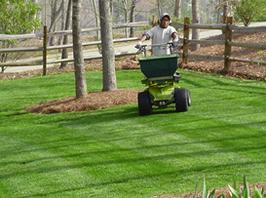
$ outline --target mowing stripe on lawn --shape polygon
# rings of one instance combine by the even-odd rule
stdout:
[[[265,100],[266,94],[266,84],[262,82],[250,81],[222,77],[217,75],[207,75],[195,72],[181,71],[183,77],[181,81],[182,86],[189,88],[192,94],[192,108],[186,113],[173,113],[174,106],[167,109],[157,110],[152,116],[138,117],[136,104],[120,106],[92,112],[64,113],[48,115],[31,114],[24,112],[25,108],[33,104],[70,96],[74,94],[74,87],[73,74],[64,74],[9,81],[0,81],[0,104],[1,108],[0,121],[0,194],[6,197],[36,197],[40,196],[55,197],[149,197],[160,194],[175,194],[193,191],[196,179],[201,179],[206,175],[208,187],[224,187],[235,179],[240,182],[245,173],[250,182],[266,182],[266,154],[265,150],[266,116]],[[142,77],[139,71],[117,71],[118,87],[123,88],[144,89],[140,81]],[[88,72],[87,76],[89,91],[101,91],[101,80],[102,76],[100,72]]]

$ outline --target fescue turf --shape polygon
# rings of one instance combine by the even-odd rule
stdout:
[[[72,73],[0,82],[0,197],[37,197],[41,196],[54,197],[149,197],[162,194],[177,194],[193,191],[197,179],[201,180],[205,174],[208,187],[224,187],[235,180],[240,184],[243,174],[247,176],[250,183],[266,183],[266,84],[262,82],[250,81],[245,81],[191,72],[182,71],[183,77],[181,81],[182,86],[189,88],[192,94],[193,105],[187,113],[173,113],[174,107],[157,111],[152,116],[138,117],[136,104],[121,106],[90,112],[66,113],[45,115],[25,113],[24,108],[36,103],[74,95],[74,79]],[[140,82],[142,76],[139,71],[117,71],[119,88],[143,88]],[[90,72],[87,74],[89,91],[96,91],[101,89],[101,72]]]

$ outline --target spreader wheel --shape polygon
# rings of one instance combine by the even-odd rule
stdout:
[[[174,94],[175,104],[176,112],[184,112],[188,111],[188,106],[192,105],[191,104],[190,94],[189,94],[188,90],[184,89],[175,89]]]
[[[146,91],[144,92],[142,92],[138,93],[138,105],[139,115],[147,115],[151,114],[152,110],[152,105],[150,100],[150,96],[148,92]]]

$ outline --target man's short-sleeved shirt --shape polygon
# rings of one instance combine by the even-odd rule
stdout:
[[[159,46],[154,46],[152,47],[152,51],[154,56],[159,56],[161,55],[170,54],[170,50],[168,45],[167,44],[168,42],[172,40],[172,34],[177,31],[176,30],[174,27],[170,26],[169,26],[166,28],[161,28],[159,25],[154,27],[145,33],[148,37],[152,39],[152,45],[156,45],[165,44],[167,45]]]

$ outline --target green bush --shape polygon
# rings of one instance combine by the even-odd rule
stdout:
[[[258,16],[254,18],[254,21],[266,21],[266,8],[264,5],[264,8],[263,8],[261,13],[258,13]]]
[[[264,4],[265,4],[265,0],[240,0],[240,1],[235,3],[234,6],[235,17],[237,20],[241,20],[244,24],[246,26],[248,26],[252,20],[253,21],[258,20],[259,18],[263,16],[265,19],[264,15],[265,16],[264,14],[266,10]]]
[[[34,3],[30,1],[22,0],[0,0],[0,22],[1,20],[0,29],[0,33],[5,34],[19,34],[28,33],[32,31],[40,26],[40,20],[35,17],[35,16],[38,12],[40,8]]]

